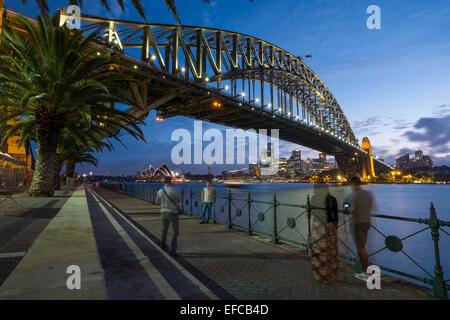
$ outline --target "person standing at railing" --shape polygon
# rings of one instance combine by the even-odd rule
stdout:
[[[215,187],[211,187],[211,182],[209,179],[206,183],[206,187],[203,188],[201,194],[201,207],[202,209],[201,220],[200,224],[203,224],[208,223],[211,215],[212,208],[214,196],[216,195],[216,189]]]
[[[316,280],[325,283],[335,282],[339,265],[338,248],[338,239],[336,230],[338,221],[338,207],[336,198],[330,194],[327,184],[316,184],[314,187],[314,193],[311,199],[311,205],[317,208],[312,211],[313,216],[311,238],[311,251],[310,251],[313,275]]]
[[[157,192],[156,199],[156,203],[161,205],[162,229],[161,242],[161,246],[163,250],[167,251],[167,246],[166,242],[169,225],[171,226],[172,235],[171,244],[171,248],[169,252],[172,256],[176,254],[177,246],[177,240],[179,232],[179,215],[181,211],[179,205],[180,199],[177,195],[176,191],[171,185],[171,177],[166,177],[164,181],[164,186]]]
[[[361,188],[361,181],[359,177],[355,177],[351,179],[351,192],[345,197],[344,207],[348,213],[352,215],[351,225],[352,235],[357,248],[363,272],[354,275],[357,279],[367,281],[368,255],[366,250],[366,246],[369,230],[371,225],[370,214],[374,204],[373,197],[371,193]]]

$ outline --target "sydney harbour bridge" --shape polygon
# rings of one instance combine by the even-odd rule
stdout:
[[[343,111],[333,95],[319,77],[298,57],[275,45],[261,39],[230,31],[192,26],[145,23],[119,20],[88,15],[81,15],[81,31],[88,33],[93,32],[97,34],[96,54],[111,53],[120,68],[136,81],[130,83],[131,89],[141,108],[131,108],[127,111],[142,119],[146,118],[151,110],[156,110],[160,119],[181,115],[241,129],[279,129],[280,139],[307,147],[334,156],[340,169],[349,177],[358,174],[365,180],[369,180],[381,172],[391,171],[391,167],[373,157],[369,139],[364,137],[360,145]],[[72,17],[63,8],[56,15],[61,26]],[[5,23],[14,23],[15,11],[5,10]]]

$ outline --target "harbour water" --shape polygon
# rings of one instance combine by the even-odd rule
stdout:
[[[421,277],[431,278],[434,274],[435,257],[431,231],[426,224],[381,218],[372,218],[367,247],[371,263],[401,271]],[[375,201],[374,213],[393,216],[416,218],[428,218],[431,201],[435,206],[438,218],[445,221],[450,221],[450,186],[442,185],[375,184],[362,186],[373,194]],[[277,201],[283,204],[306,204],[308,195],[312,196],[314,192],[312,184],[283,183],[256,183],[230,189],[234,199],[247,199],[249,191],[253,200],[271,201],[276,191]],[[304,209],[280,205],[277,209],[277,220],[279,236],[283,240],[295,242],[306,242],[308,232],[307,225],[307,216]],[[270,204],[253,203],[250,213],[253,230],[270,235],[273,231],[273,210]],[[450,279],[450,227],[441,227],[447,234],[441,231],[439,244],[440,248],[441,262],[444,272],[445,279]],[[344,223],[339,229],[339,249],[341,254],[352,256],[356,251],[348,223]],[[233,224],[240,225],[245,229],[248,225],[248,208],[245,201],[235,200],[232,207],[233,215]],[[200,214],[199,194],[204,184],[198,183],[183,183],[184,191],[188,193],[192,190],[194,194],[192,206],[195,214]],[[217,220],[221,223],[226,223],[228,215],[227,200],[219,198],[216,203],[216,212]],[[385,237],[392,235],[402,239],[403,249],[397,253],[385,248]],[[340,186],[330,186],[330,191],[338,200],[341,209],[343,205],[345,194],[349,191],[348,187]],[[224,184],[212,184],[217,188],[219,195],[225,197],[229,189]],[[287,221],[291,216],[296,222],[295,228],[288,228]],[[350,217],[340,214],[340,224]],[[264,221],[259,221],[258,217],[262,212],[265,216]],[[189,211],[191,204],[185,203],[185,210]],[[241,216],[235,215],[237,209],[241,209]],[[181,185],[177,184],[176,188],[181,190]],[[189,195],[185,195],[185,201],[189,199]]]

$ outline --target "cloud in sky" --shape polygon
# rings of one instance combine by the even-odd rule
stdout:
[[[403,136],[405,136],[409,141],[423,143],[436,153],[445,155],[450,152],[450,115],[440,117],[425,117],[418,120],[414,126],[414,130],[409,130],[405,132]]]
[[[411,121],[390,116],[371,116],[364,120],[352,122],[352,127],[357,137],[368,136],[371,141],[374,153],[382,158],[389,163],[395,163],[395,158],[407,152],[412,152],[418,149],[422,149],[426,153],[432,156],[436,165],[449,164],[450,154],[450,104],[443,104],[431,109],[431,115],[426,117],[422,117],[414,121]]]

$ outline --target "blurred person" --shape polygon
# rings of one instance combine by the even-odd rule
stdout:
[[[313,276],[316,280],[325,283],[335,282],[339,265],[337,228],[338,216],[338,207],[336,198],[330,194],[329,189],[327,185],[315,184],[313,196],[311,198],[311,205],[317,208],[312,210],[313,220],[311,234],[311,248],[310,252]]]
[[[156,203],[161,205],[162,230],[161,241],[161,246],[163,250],[167,251],[167,246],[166,242],[169,225],[171,226],[172,235],[171,242],[171,247],[168,253],[172,256],[176,254],[177,248],[177,240],[179,232],[179,219],[180,209],[177,203],[180,203],[180,199],[177,195],[176,191],[171,185],[172,180],[171,177],[166,177],[164,181],[164,186],[157,192],[156,199]]]
[[[209,222],[210,217],[213,203],[214,196],[216,195],[216,191],[215,187],[211,187],[211,182],[209,179],[206,183],[206,187],[203,188],[201,194],[201,220],[200,224],[204,224]]]
[[[358,177],[354,177],[350,180],[351,191],[345,198],[344,207],[346,209],[347,213],[352,215],[351,226],[352,235],[357,248],[362,268],[362,273],[355,274],[356,279],[367,280],[368,256],[365,246],[366,247],[368,232],[371,226],[370,214],[374,204],[373,197],[371,193],[361,188],[361,179]]]

